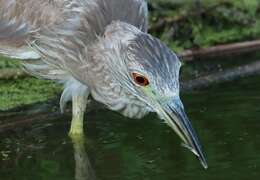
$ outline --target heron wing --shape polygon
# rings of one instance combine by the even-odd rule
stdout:
[[[40,58],[39,54],[28,47],[28,42],[34,41],[34,35],[43,27],[50,27],[56,24],[59,24],[63,22],[65,17],[64,9],[67,7],[71,0],[48,0],[50,1],[42,0],[0,0],[0,54],[8,57],[22,59],[36,59]]]
[[[64,90],[60,102],[62,110],[67,102],[71,99],[72,93],[79,94],[83,92],[87,94],[87,87],[73,78],[69,72],[59,66],[59,62],[53,63],[49,63],[36,49],[32,48],[32,45],[37,46],[41,38],[48,34],[49,31],[53,30],[53,27],[65,27],[61,25],[73,16],[76,15],[79,9],[77,8],[82,4],[78,3],[82,0],[0,0],[0,54],[11,58],[15,58],[25,60],[23,63],[25,70],[34,75],[39,77],[58,81],[64,84]],[[52,51],[49,49],[51,54]]]
[[[128,23],[135,26],[145,32],[147,31],[148,27],[148,11],[147,2],[144,0],[93,0],[85,0],[84,6],[86,7],[84,10],[83,17],[85,21],[89,23],[89,25],[97,34],[102,33],[105,31],[106,26],[110,24],[113,21],[120,21]]]
[[[137,27],[144,32],[147,31],[148,23],[148,11],[146,0],[77,0],[77,10],[72,11],[73,17],[68,19],[64,23],[41,30],[40,36],[37,36],[36,43],[30,44],[41,54],[43,61],[47,64],[51,65],[70,73],[74,77],[82,82],[83,80],[86,85],[88,77],[87,78],[86,68],[91,62],[89,52],[89,47],[93,45],[97,41],[99,36],[103,36],[107,26],[114,21],[120,21],[128,23]]]
[[[67,72],[53,64],[48,64],[40,58],[42,58],[40,53],[36,50],[30,46],[35,43],[41,35],[41,33],[55,26],[57,26],[63,23],[72,16],[73,9],[77,8],[77,0],[5,0],[0,0],[0,55],[7,56],[5,57],[15,58],[23,60],[33,59],[35,61],[24,61],[24,66],[27,71],[33,75],[48,79],[57,80],[62,80],[62,81],[66,78],[70,79],[71,77]],[[38,59],[37,61],[34,59]]]
[[[104,31],[106,26],[112,22],[110,21],[120,21],[128,23],[135,26],[141,30],[145,32],[147,31],[148,27],[148,11],[147,2],[144,0],[108,0],[110,1],[104,0],[96,0],[96,7],[93,6],[94,8],[88,10],[89,12],[86,11],[86,17],[96,31],[101,31],[101,33]],[[94,19],[98,20],[97,22],[93,21]],[[92,0],[87,0],[90,1]]]

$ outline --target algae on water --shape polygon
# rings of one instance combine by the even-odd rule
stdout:
[[[0,110],[6,110],[14,108],[18,106],[26,105],[38,102],[42,102],[54,97],[59,93],[61,92],[61,88],[56,84],[52,82],[44,80],[41,80],[33,78],[23,78],[25,79],[5,80],[0,80]]]

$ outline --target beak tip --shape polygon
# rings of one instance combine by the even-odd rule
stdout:
[[[200,160],[201,164],[202,165],[204,169],[208,169],[208,166],[203,154],[201,155],[194,149],[188,145],[187,145],[183,143],[181,145],[185,148],[187,148],[189,150]]]
[[[205,158],[203,154],[197,156],[201,164],[206,171],[208,169],[208,165]]]
[[[208,165],[206,161],[205,160],[201,160],[201,164],[206,171],[208,169]]]
[[[166,104],[167,106],[164,105],[164,108],[161,108],[162,114],[164,115],[165,119],[169,126],[173,128],[173,129],[180,137],[183,141],[182,146],[188,149],[199,159],[202,166],[207,170],[208,166],[204,155],[201,148],[199,141],[195,132],[184,110],[184,108],[181,101],[180,100],[176,101],[176,99],[172,101],[171,102],[171,103]]]

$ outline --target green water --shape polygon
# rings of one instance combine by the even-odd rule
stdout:
[[[17,118],[24,120],[29,119],[33,121],[32,125],[0,132],[0,180],[7,180],[92,180],[96,179],[105,180],[219,180],[236,180],[259,179],[260,173],[260,76],[256,76],[229,83],[221,84],[210,88],[183,95],[184,104],[203,145],[209,166],[209,170],[204,170],[196,158],[188,151],[180,146],[180,140],[168,127],[154,116],[150,115],[142,120],[130,120],[107,110],[94,111],[87,114],[86,123],[86,137],[83,145],[80,141],[73,143],[67,136],[69,125],[70,115],[57,115],[50,117],[42,115],[21,115]],[[0,116],[5,122],[14,117]]]

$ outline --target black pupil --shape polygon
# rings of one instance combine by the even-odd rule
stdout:
[[[136,76],[136,81],[140,84],[144,84],[145,82],[145,81],[144,77],[142,77],[138,76],[137,78]]]

